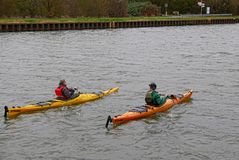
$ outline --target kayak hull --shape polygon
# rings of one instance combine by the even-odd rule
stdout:
[[[114,124],[122,124],[132,120],[135,120],[151,116],[152,115],[159,112],[164,112],[168,110],[174,106],[174,105],[178,104],[183,103],[190,100],[191,97],[193,92],[194,91],[190,90],[189,91],[183,94],[182,97],[175,97],[171,99],[167,99],[165,103],[162,105],[158,107],[147,105],[146,107],[145,105],[146,111],[140,112],[133,111],[129,111],[123,114],[110,119],[110,121]]]
[[[80,104],[99,99],[105,96],[109,95],[118,91],[120,89],[116,87],[117,88],[112,88],[108,90],[102,92],[96,93],[83,93],[81,94],[77,97],[73,99],[67,100],[60,100],[54,99],[50,101],[42,102],[38,102],[40,103],[30,105],[22,106],[15,107],[9,108],[5,106],[5,112],[4,116],[7,118],[15,118],[20,115],[22,114],[26,114],[44,110],[55,108],[58,108],[64,106],[71,106]]]

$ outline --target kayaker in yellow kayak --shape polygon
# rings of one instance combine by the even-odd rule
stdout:
[[[60,80],[59,85],[55,90],[55,93],[57,97],[57,99],[64,100],[72,99],[78,96],[79,96],[80,92],[78,91],[77,93],[77,88],[68,88],[65,80],[63,79],[64,80]]]
[[[148,90],[145,96],[145,101],[147,105],[158,106],[159,106],[165,103],[167,99],[168,98],[169,98],[168,96],[164,97],[161,95],[156,91],[157,85],[154,83],[150,83],[149,86],[150,87],[149,92]]]

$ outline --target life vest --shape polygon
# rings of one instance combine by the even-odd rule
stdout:
[[[152,91],[148,91],[145,96],[145,100],[146,104],[151,105],[153,104],[153,101],[151,93],[152,95]]]
[[[61,86],[59,87],[58,87],[55,89],[55,93],[57,97],[61,98],[65,98],[65,97],[62,93],[63,88],[65,88],[65,86]]]

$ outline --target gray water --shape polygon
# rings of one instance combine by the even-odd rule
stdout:
[[[2,115],[0,119],[0,160],[17,160],[47,159],[51,160],[66,159],[76,159],[99,160],[103,159],[136,160],[161,159],[170,160],[174,159],[191,160],[233,160],[239,158],[239,111],[238,107],[239,87],[239,24],[233,25],[192,26],[126,29],[40,32],[0,33],[0,106],[8,105],[9,106],[24,105],[54,98],[54,90],[60,79],[66,79],[69,86],[79,87],[82,92],[89,92],[107,89],[113,87],[120,87],[120,91],[100,100],[72,107],[64,107],[26,115],[22,115],[15,119],[5,121]],[[136,106],[144,104],[144,96],[150,82],[156,82],[158,86],[158,92],[169,94],[183,93],[189,89],[194,89],[193,100],[189,103],[175,106],[167,112],[143,119],[130,122],[116,127],[110,126],[108,131],[104,127],[108,115],[115,116],[123,113]],[[0,114],[3,115],[3,107],[1,107]]]

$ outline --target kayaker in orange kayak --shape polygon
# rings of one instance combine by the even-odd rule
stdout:
[[[157,85],[154,83],[150,83],[149,86],[150,87],[149,92],[148,90],[145,96],[145,101],[147,105],[158,106],[159,106],[165,103],[167,99],[168,98],[169,98],[168,96],[164,97],[161,95],[156,91]]]
[[[78,96],[79,96],[79,90],[77,93],[77,88],[68,88],[65,80],[63,79],[64,80],[60,80],[59,85],[55,90],[55,93],[57,97],[57,99],[66,100],[74,98]]]

